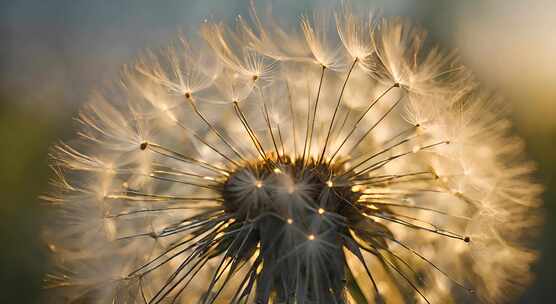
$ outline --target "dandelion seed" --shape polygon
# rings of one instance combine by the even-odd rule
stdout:
[[[96,95],[77,117],[81,128],[75,145],[60,144],[52,150],[54,194],[44,197],[58,212],[44,233],[58,269],[46,278],[47,287],[54,287],[54,303],[395,303],[413,300],[430,303],[502,301],[517,295],[531,278],[529,269],[537,254],[526,246],[539,220],[536,208],[542,188],[530,180],[535,167],[522,158],[523,143],[508,133],[508,123],[499,116],[499,103],[479,91],[455,56],[425,47],[423,31],[399,18],[376,18],[369,14],[354,14],[347,4],[334,14],[316,13],[313,18],[301,17],[300,31],[288,32],[271,19],[260,18],[252,8],[252,24],[239,16],[237,30],[205,21],[200,28],[204,43],[181,39],[170,48],[146,54],[134,67],[125,69],[120,89]]]

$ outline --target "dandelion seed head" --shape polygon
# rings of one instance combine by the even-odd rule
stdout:
[[[528,245],[535,236],[540,220],[537,209],[542,188],[530,178],[536,168],[523,157],[523,142],[511,135],[509,122],[500,115],[500,102],[476,86],[471,76],[454,55],[429,46],[423,30],[400,18],[380,18],[373,14],[356,12],[346,3],[337,10],[301,16],[298,30],[287,30],[269,15],[262,17],[251,7],[251,18],[238,17],[236,28],[206,20],[200,26],[201,40],[181,38],[162,50],[147,52],[133,65],[125,66],[120,84],[94,95],[78,115],[78,138],[72,145],[61,143],[52,149],[53,193],[42,198],[57,212],[44,234],[58,269],[46,278],[47,287],[55,287],[55,301],[74,303],[370,303],[482,301],[495,302],[515,297],[532,278],[529,268],[538,255]]]

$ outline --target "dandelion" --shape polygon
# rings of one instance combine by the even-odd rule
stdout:
[[[266,22],[252,10],[252,23],[239,17],[237,30],[205,21],[201,26],[201,41],[182,38],[167,49],[147,54],[135,64],[126,67],[119,85],[95,94],[76,119],[81,126],[75,143],[57,145],[52,152],[54,193],[44,198],[52,205],[56,216],[44,233],[57,269],[46,277],[46,285],[53,288],[52,298],[58,303],[442,303],[465,301],[498,302],[517,295],[531,279],[529,268],[537,254],[527,246],[540,222],[536,210],[541,187],[530,180],[534,167],[522,157],[522,142],[509,133],[510,125],[500,114],[501,102],[479,90],[456,57],[424,46],[424,31],[398,18],[379,18],[370,14],[357,14],[347,5],[337,11],[302,17],[297,32],[280,28],[270,16]]]

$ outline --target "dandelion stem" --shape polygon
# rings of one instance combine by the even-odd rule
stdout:
[[[149,142],[146,148],[158,154],[177,160],[182,161],[193,164],[196,164],[206,169],[211,170],[218,173],[222,173],[229,174],[229,171],[215,166],[201,160],[186,156],[170,149],[154,143]]]
[[[348,134],[343,140],[337,149],[333,153],[329,162],[332,163],[334,159],[341,150],[347,141],[353,134],[356,130],[359,124],[367,114],[374,106],[377,102],[381,100],[394,86],[390,86],[390,87],[380,94],[366,109],[360,116],[355,123],[353,127],[349,132]]]
[[[304,157],[310,158],[310,152],[312,143],[315,124],[318,106],[321,93],[322,86],[326,67],[323,65],[321,69],[321,73],[319,83],[316,99],[312,117],[312,120],[310,128],[310,133],[308,128],[305,140],[305,146],[302,160],[304,161],[307,159]],[[310,108],[307,110],[310,111]],[[307,152],[304,151],[307,150]]]
[[[266,103],[265,103],[263,94],[262,90],[259,90],[261,97],[261,101],[263,106],[263,110],[264,118],[272,140],[275,151],[277,155],[278,161],[281,162],[281,158],[280,154],[275,138],[274,134],[272,130],[272,127],[268,110]]]
[[[359,176],[367,173],[373,171],[375,171],[383,167],[388,163],[392,161],[408,155],[414,153],[416,153],[412,151],[407,152],[395,155],[383,160],[377,162],[365,168],[359,172],[355,173],[356,174],[351,176]],[[443,144],[447,144],[450,142],[446,141],[441,141],[443,142],[440,142],[421,147],[420,146],[420,150],[426,150]]]
[[[246,162],[246,160],[237,149],[235,149],[231,143],[209,122],[201,112],[198,108],[192,96],[191,95],[188,99],[186,95],[186,98],[189,102],[197,116],[208,126],[212,133],[216,135],[223,143],[227,145],[232,152],[239,158],[243,161]]]
[[[327,147],[329,139],[335,120],[337,113],[341,103],[344,92],[351,74],[358,61],[358,58],[356,58],[351,65],[342,86],[333,114],[327,133],[326,137],[320,157],[318,159],[317,163],[319,163],[323,160]]]
[[[376,122],[364,133],[364,134],[356,143],[352,145],[352,147],[348,153],[348,156],[352,154],[354,149],[356,149],[371,132],[385,119],[387,115],[391,113],[396,106],[402,101],[405,96],[405,94],[398,99]]]
[[[264,160],[268,162],[272,162],[273,161],[268,158],[267,159],[266,153],[259,140],[249,125],[249,124],[246,118],[241,110],[237,101],[234,101],[233,104],[235,112],[238,118],[241,122],[252,141],[255,147],[255,148],[259,154],[263,159]]]
[[[390,237],[385,238],[397,244],[427,263],[437,271],[443,275],[447,278],[457,286],[467,291],[468,292],[472,293],[472,289],[466,287],[461,283],[454,279],[444,271],[421,254],[412,248],[408,246],[402,242],[394,238]]]
[[[292,133],[291,131],[293,142],[293,158],[296,159],[298,154],[297,147],[297,142],[296,137],[297,133],[296,126],[295,120],[296,122],[295,112],[293,106],[293,102],[291,94],[291,90],[287,81],[286,83],[288,95],[289,111],[290,111],[292,128]]]

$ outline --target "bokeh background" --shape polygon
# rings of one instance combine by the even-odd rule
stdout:
[[[58,140],[71,138],[74,125],[72,121],[79,107],[93,90],[117,79],[120,67],[131,61],[147,48],[155,49],[165,45],[181,31],[191,32],[202,19],[209,17],[232,21],[237,14],[247,15],[248,0],[195,1],[189,0],[154,1],[150,0],[59,0],[55,1],[33,0],[2,0],[0,7],[0,303],[40,303],[41,283],[48,261],[40,230],[46,220],[44,208],[36,197],[48,191],[48,148]],[[406,16],[427,28],[433,40],[447,49],[457,48],[463,59],[487,89],[496,91],[503,96],[512,109],[515,131],[525,139],[530,156],[539,166],[537,179],[547,187],[544,195],[546,224],[538,245],[542,257],[535,267],[538,279],[516,303],[556,303],[556,243],[556,0],[521,1],[517,0],[496,1],[390,0],[353,0],[354,4],[379,10],[384,14]],[[295,23],[298,12],[311,12],[316,7],[331,5],[336,1],[273,0],[274,13]],[[259,0],[256,5],[266,8],[267,2]]]

